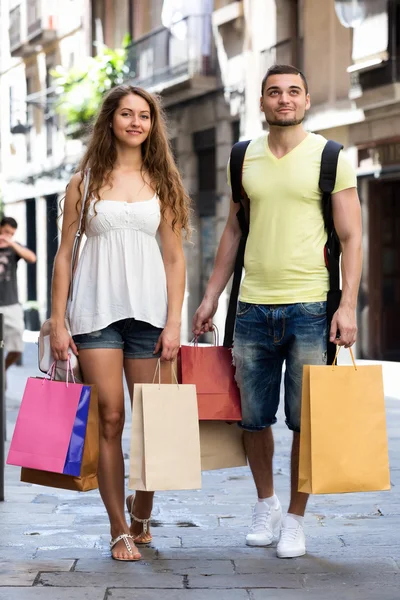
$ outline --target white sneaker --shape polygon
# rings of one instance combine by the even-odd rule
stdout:
[[[298,521],[289,515],[287,515],[285,519],[282,527],[280,539],[277,546],[277,556],[280,558],[293,558],[302,556],[306,553],[305,538],[303,527]]]
[[[252,523],[249,534],[246,537],[246,544],[249,546],[268,546],[274,541],[278,541],[282,522],[282,511],[281,506],[278,500],[276,500],[276,505],[271,507],[267,502],[257,502],[255,505],[253,510]]]

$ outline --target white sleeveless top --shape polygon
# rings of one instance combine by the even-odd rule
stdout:
[[[161,220],[159,200],[156,195],[150,200],[131,203],[107,200],[101,200],[96,203],[96,215],[94,208],[95,200],[91,201],[86,220],[86,232],[87,239],[79,259],[74,279],[73,297],[68,308],[71,331],[72,335],[95,332],[114,322],[127,318],[134,318],[160,328],[165,328],[167,316],[167,291],[165,270],[160,250],[155,236]]]

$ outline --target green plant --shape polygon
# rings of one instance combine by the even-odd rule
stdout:
[[[112,49],[102,45],[98,54],[94,57],[88,57],[82,65],[75,66],[68,70],[61,66],[59,66],[51,72],[57,89],[56,92],[59,98],[56,104],[56,109],[58,113],[65,116],[67,127],[72,135],[83,126],[88,125],[96,114],[104,93],[114,86],[121,84],[129,73],[129,68],[126,63],[127,59],[127,52],[126,47],[131,39],[127,36],[124,41],[124,47],[120,49]]]

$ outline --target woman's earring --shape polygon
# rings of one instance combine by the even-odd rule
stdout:
[[[112,128],[112,124],[110,121],[109,126],[111,128]]]

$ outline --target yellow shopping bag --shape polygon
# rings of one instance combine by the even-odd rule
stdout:
[[[382,370],[380,365],[357,366],[351,351],[353,366],[337,366],[336,361],[339,348],[332,366],[304,366],[303,374],[299,477],[299,492],[318,494],[390,490],[390,480]]]

